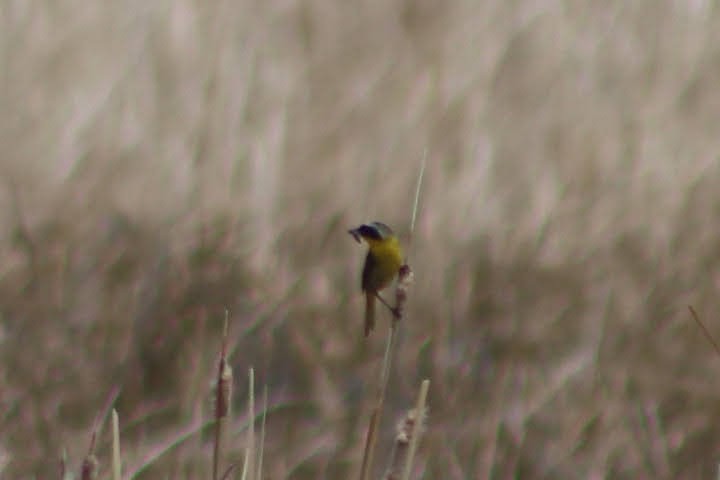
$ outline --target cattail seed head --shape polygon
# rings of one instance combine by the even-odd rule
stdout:
[[[229,412],[232,397],[233,379],[232,368],[223,357],[220,364],[217,386],[216,399],[215,418],[218,419],[227,417]]]

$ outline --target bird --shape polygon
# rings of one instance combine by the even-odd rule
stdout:
[[[379,296],[379,292],[391,284],[399,272],[404,262],[402,248],[398,239],[391,228],[385,224],[378,221],[374,221],[352,229],[348,231],[359,244],[364,240],[368,245],[368,251],[363,268],[361,286],[366,298],[364,329],[365,338],[369,336],[375,325],[375,302],[377,298],[387,305],[385,301]]]

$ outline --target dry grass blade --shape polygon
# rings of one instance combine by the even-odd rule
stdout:
[[[63,449],[60,460],[60,478],[61,480],[65,480],[66,479],[67,471],[67,452],[63,447]]]
[[[152,446],[146,448],[144,457],[139,460],[136,465],[133,465],[127,468],[127,478],[135,478],[151,467],[158,459],[171,452],[183,444],[189,439],[193,437],[207,428],[208,429],[214,425],[214,420],[204,422],[197,422],[175,433],[172,437]]]
[[[121,480],[122,476],[121,469],[121,458],[119,436],[119,420],[117,410],[113,408],[112,411],[112,476],[113,480]]]
[[[700,319],[698,315],[692,306],[688,306],[689,312],[690,310],[691,315],[700,328],[707,339],[713,347],[716,353],[720,356],[720,347],[714,339],[706,327]]]
[[[254,427],[255,410],[254,403],[254,370],[251,366],[249,370],[249,381],[248,404],[248,413],[249,423],[247,433],[247,440],[245,460],[244,462],[242,478],[244,480],[253,480],[254,474],[255,445],[254,438],[255,434]]]
[[[426,164],[427,154],[427,149],[425,149],[423,155],[421,166],[418,176],[416,187],[412,213],[410,227],[410,236],[408,246],[409,247],[411,243],[417,217],[417,213],[419,208],[419,202],[422,186]]]
[[[409,244],[411,243],[416,221],[419,208],[419,203],[422,186],[426,164],[427,154],[427,149],[425,149],[423,155],[421,166],[418,176],[416,187],[410,226],[410,237]]]
[[[268,389],[266,384],[263,393],[263,403],[262,412],[261,429],[259,447],[258,460],[257,473],[256,480],[262,480],[262,473],[264,450],[265,439],[266,429],[266,420],[268,405]]]
[[[232,473],[236,468],[236,464],[233,464],[229,466],[224,473],[221,478],[221,480],[225,480],[230,478],[230,476]]]

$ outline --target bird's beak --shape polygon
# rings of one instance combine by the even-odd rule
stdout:
[[[359,243],[362,243],[362,238],[360,234],[359,233],[357,228],[356,228],[348,231],[349,234],[353,236],[355,240]]]

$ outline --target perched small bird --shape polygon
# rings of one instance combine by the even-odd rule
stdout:
[[[366,300],[364,333],[366,338],[375,326],[375,305],[376,297],[382,300],[379,296],[379,291],[389,286],[397,275],[403,263],[403,253],[398,239],[390,227],[380,222],[375,221],[350,230],[348,231],[360,244],[363,239],[369,247],[362,274],[362,290],[365,294]]]

